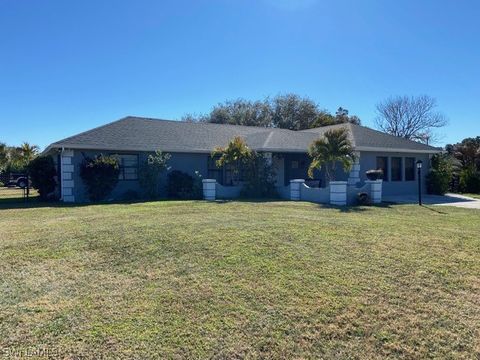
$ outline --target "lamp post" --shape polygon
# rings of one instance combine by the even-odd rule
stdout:
[[[418,160],[416,163],[417,169],[418,187],[418,199],[420,207],[422,204],[422,195],[421,182],[422,184],[421,176],[421,172],[422,166],[423,164],[421,160]]]

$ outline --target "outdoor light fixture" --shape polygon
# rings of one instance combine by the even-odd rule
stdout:
[[[421,184],[421,171],[423,163],[420,159],[416,163],[417,169],[418,175],[417,173],[418,183],[418,198],[419,204],[421,207],[422,203]]]

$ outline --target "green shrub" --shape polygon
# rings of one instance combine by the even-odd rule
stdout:
[[[120,170],[117,157],[100,155],[93,158],[85,158],[80,167],[80,175],[86,187],[89,199],[94,202],[100,201],[106,198],[112,191],[118,183]]]
[[[243,138],[239,137],[234,137],[225,148],[216,148],[212,153],[212,157],[220,156],[216,163],[218,167],[228,165],[232,166],[234,178],[239,178],[241,173],[243,173],[243,186],[239,196],[246,198],[273,198],[278,196],[275,186],[275,173],[273,167],[265,158],[263,154],[260,154],[250,149]]]
[[[139,173],[139,182],[144,192],[145,197],[152,199],[158,198],[160,191],[160,183],[161,175],[164,171],[168,169],[167,163],[170,158],[170,154],[164,154],[160,151],[156,151],[154,155],[149,155],[147,161],[140,166]]]
[[[1,180],[0,183],[0,187],[4,187],[5,185]]]
[[[47,200],[50,196],[55,190],[56,186],[56,182],[57,170],[52,157],[50,156],[41,156],[33,159],[29,164],[27,169],[32,185],[32,187],[38,191],[39,195],[42,200]]]
[[[203,184],[202,182],[203,178],[199,171],[195,171],[195,176],[194,174],[193,179],[192,198],[195,199],[203,199]]]
[[[470,193],[480,193],[480,172],[476,170],[473,166],[471,166],[464,169],[460,172],[459,187],[461,192]]]
[[[168,174],[167,189],[168,197],[175,199],[202,199],[202,189],[201,178],[197,171],[195,178],[181,171],[175,170]]]
[[[429,172],[426,177],[427,191],[430,194],[443,195],[449,191],[450,186],[453,176],[453,165],[452,160],[450,156],[445,154],[437,154],[432,157],[431,162],[431,167]]]
[[[275,172],[272,165],[264,158],[263,154],[259,154],[253,151],[251,158],[244,165],[244,181],[240,196],[244,198],[278,198],[278,193],[275,186]]]

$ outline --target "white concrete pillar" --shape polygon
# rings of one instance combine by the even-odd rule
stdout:
[[[330,203],[331,205],[340,206],[345,206],[347,203],[347,181],[332,181],[329,183],[330,191]]]
[[[358,152],[356,153],[355,154],[355,161],[353,165],[349,174],[348,183],[348,185],[356,185],[359,181],[360,183],[360,173],[361,169],[360,164],[360,153]]]
[[[369,193],[372,203],[377,204],[381,203],[382,201],[382,190],[383,182],[382,178],[377,180],[366,180],[365,183],[369,185],[370,191],[370,193]]]
[[[203,186],[203,191],[204,199],[210,201],[215,201],[216,197],[216,180],[214,179],[204,179],[202,180]]]
[[[300,201],[301,199],[301,186],[305,183],[305,179],[292,179],[294,180],[290,180],[290,200],[295,201]]]
[[[61,152],[61,163],[60,167],[61,171],[61,200],[64,202],[75,202],[74,189],[74,166],[73,162],[74,152],[75,151],[66,149]]]

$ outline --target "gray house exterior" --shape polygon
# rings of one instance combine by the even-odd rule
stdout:
[[[117,155],[121,162],[121,175],[117,186],[111,195],[111,199],[120,199],[128,191],[142,192],[137,178],[139,165],[146,160],[148,155],[157,150],[171,154],[168,171],[179,170],[193,176],[197,170],[205,179],[209,178],[216,179],[218,183],[226,187],[234,185],[231,169],[217,167],[210,154],[215,147],[226,146],[233,137],[238,136],[244,138],[250,148],[258,152],[264,153],[272,162],[276,171],[276,183],[279,189],[289,184],[291,179],[308,179],[307,172],[310,161],[307,152],[308,146],[330,129],[342,127],[346,128],[357,155],[357,162],[349,174],[339,170],[335,179],[347,181],[351,184],[361,183],[366,180],[365,171],[380,168],[384,169],[383,195],[415,194],[417,190],[417,177],[415,164],[418,159],[423,161],[422,182],[429,169],[431,156],[441,150],[430,146],[390,135],[366,127],[350,124],[342,124],[300,131],[219,124],[184,122],[134,117],[128,117],[59,141],[48,146],[44,153],[52,155],[57,163],[59,174],[59,191],[61,199],[65,202],[87,202],[86,190],[80,177],[80,166],[85,157],[92,157],[99,154]],[[325,186],[325,177],[322,171],[318,171],[310,182],[314,186]]]

